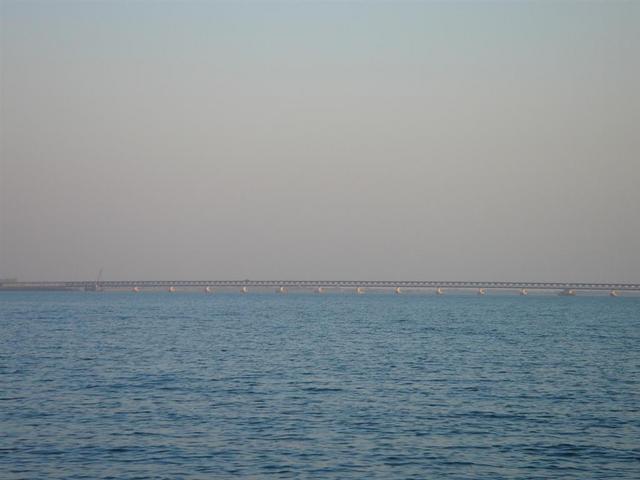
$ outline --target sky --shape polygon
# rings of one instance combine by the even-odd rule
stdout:
[[[22,2],[0,1],[0,276],[31,280],[92,280],[103,267],[103,279],[340,279],[640,282],[640,2],[534,2],[412,3],[120,2]]]

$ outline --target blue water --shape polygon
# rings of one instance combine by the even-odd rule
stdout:
[[[567,479],[640,479],[640,298],[374,295],[257,295],[177,293],[24,293],[0,293],[0,479],[78,478],[368,478],[560,478]]]

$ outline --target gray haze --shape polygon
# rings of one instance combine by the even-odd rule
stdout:
[[[640,281],[640,2],[489,4],[327,4],[17,2],[3,1],[1,27],[0,275],[32,279],[93,279],[103,265],[105,279],[188,279],[262,278]]]

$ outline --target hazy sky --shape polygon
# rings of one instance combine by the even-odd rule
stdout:
[[[387,279],[640,281],[640,2],[562,3],[291,3],[1,2],[0,276],[25,279],[92,279],[103,266],[105,279]]]

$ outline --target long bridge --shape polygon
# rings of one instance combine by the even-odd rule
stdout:
[[[622,283],[586,283],[564,282],[510,282],[488,281],[425,281],[403,280],[246,280],[137,280],[87,281],[18,281],[0,282],[0,290],[78,290],[93,291],[113,289],[130,289],[134,291],[163,288],[173,291],[179,288],[199,288],[209,292],[217,288],[236,288],[245,293],[251,288],[273,288],[282,293],[287,289],[315,289],[318,293],[326,289],[354,289],[359,293],[363,293],[365,289],[392,289],[397,293],[401,293],[401,289],[432,289],[440,295],[447,289],[474,289],[481,295],[487,290],[518,290],[524,295],[530,290],[556,290],[567,295],[572,295],[579,291],[608,291],[614,295],[618,292],[629,291],[640,292],[640,284]]]

